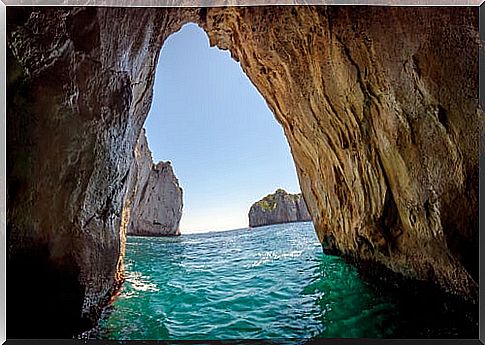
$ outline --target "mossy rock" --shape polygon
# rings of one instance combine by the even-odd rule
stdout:
[[[255,204],[258,206],[264,211],[271,211],[275,209],[277,205],[277,195],[283,195],[284,197],[288,197],[295,201],[297,201],[301,196],[301,194],[290,194],[285,191],[286,190],[279,188],[281,189],[277,189],[274,193],[270,194],[269,194]]]

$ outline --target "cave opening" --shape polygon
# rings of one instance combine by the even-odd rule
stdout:
[[[301,193],[294,163],[282,128],[255,87],[229,52],[210,46],[207,34],[195,24],[189,23],[168,37],[162,46],[155,74],[151,107],[135,148],[135,189],[127,232],[124,268],[126,280],[113,308],[101,322],[101,338],[127,337],[140,339],[193,338],[216,338],[238,334],[245,337],[273,336],[275,330],[264,333],[250,321],[255,314],[273,323],[278,314],[298,307],[298,286],[310,280],[310,276],[319,273],[307,262],[322,251]],[[251,222],[249,211],[265,195],[294,203],[277,207],[288,207],[288,221],[248,228]],[[302,267],[282,277],[277,271],[266,272],[261,268],[277,261]],[[143,320],[148,326],[136,331],[127,329],[126,323],[140,322],[129,318],[134,310],[143,310]],[[211,323],[210,319],[225,311],[233,313]],[[163,327],[150,327],[151,319],[159,320]],[[278,312],[266,307],[271,303],[280,305]],[[186,319],[194,326],[178,326]],[[283,337],[285,326],[279,325],[278,333]],[[217,330],[203,334],[203,329],[211,327]],[[281,291],[277,298],[271,294],[271,290]],[[298,328],[298,322],[292,321],[295,333]],[[263,312],[255,310],[256,304],[261,309],[270,309]],[[179,301],[191,300],[190,306]],[[298,218],[305,211],[302,221]]]
[[[475,255],[465,253],[478,232],[477,209],[478,151],[476,143],[479,116],[474,98],[477,49],[475,43],[477,16],[471,9],[463,9],[462,15],[451,16],[446,9],[413,9],[412,16],[401,9],[370,8],[366,10],[333,7],[323,11],[313,7],[237,8],[170,10],[99,8],[64,10],[34,8],[8,14],[8,114],[8,196],[7,222],[8,252],[9,292],[10,335],[59,335],[59,327],[68,334],[87,327],[82,319],[94,323],[102,306],[120,280],[115,265],[124,246],[120,233],[122,203],[133,143],[151,103],[152,66],[162,42],[183,23],[194,21],[203,26],[215,44],[232,50],[284,126],[297,164],[301,186],[314,210],[315,226],[323,243],[334,228],[339,229],[338,245],[364,265],[392,270],[411,279],[423,279],[475,300],[478,285],[467,272]],[[380,243],[379,225],[389,211],[385,197],[391,190],[401,220],[410,222],[399,234],[399,252],[359,252],[352,239],[363,233],[373,245]],[[185,271],[192,279],[198,268],[185,266],[183,258],[190,254],[185,250],[156,251],[146,257],[154,263],[150,269],[165,274]],[[151,305],[150,319],[138,327],[160,329],[157,338],[177,337],[177,325],[160,324],[169,311],[158,305]],[[328,291],[346,291],[320,282],[304,286],[303,292],[317,296],[321,320],[335,317],[318,294],[329,296]],[[428,211],[429,187],[438,187],[442,231],[427,232],[428,216],[440,214]],[[184,306],[200,297],[190,278],[185,283],[189,295],[168,294],[164,297]],[[345,331],[363,331],[352,336],[386,336],[347,325],[338,331],[336,318],[327,336],[350,336]],[[31,278],[45,281],[46,298],[26,299]],[[134,283],[139,291],[157,292],[158,287],[139,274]],[[436,324],[406,335],[443,335],[443,325]],[[253,269],[270,268],[281,256],[262,255]],[[226,299],[260,312],[261,306],[237,295]],[[222,261],[225,243],[221,242],[205,251]],[[217,262],[202,254],[200,265],[218,269]],[[465,327],[458,326],[460,335],[476,325],[462,317]],[[409,67],[408,57],[419,57],[417,69]],[[208,242],[204,236],[190,243],[194,248]],[[160,259],[174,262],[172,267],[159,267]],[[281,280],[275,279],[266,291],[283,285]],[[452,320],[423,313],[427,320]],[[276,272],[298,272],[299,268],[294,261],[290,269]],[[418,88],[429,98],[406,92]],[[449,237],[437,242],[434,236],[444,232]],[[354,182],[344,193],[337,186]],[[36,323],[36,328],[23,330],[25,323]],[[298,257],[300,250],[289,251],[287,257]],[[471,132],[458,140],[449,135]],[[398,280],[386,274],[381,276],[392,283]],[[464,56],[467,63],[457,62],[456,55]],[[249,329],[248,323],[238,324],[237,329]],[[213,323],[235,325],[226,319]],[[369,324],[352,317],[358,326]],[[45,314],[44,310],[56,310],[56,315]],[[447,112],[435,112],[437,104]],[[285,336],[300,337],[289,330]],[[458,28],[452,35],[447,27]],[[368,319],[379,321],[371,312]],[[355,301],[347,296],[339,301]],[[430,35],[415,35],[420,30]],[[176,291],[184,285],[174,284]],[[178,242],[176,237],[165,242]],[[359,291],[351,296],[364,296]]]
[[[289,146],[282,130],[262,97],[238,64],[228,52],[210,46],[206,33],[195,24],[185,24],[179,31],[169,36],[162,47],[155,75],[154,93],[151,108],[144,125],[149,148],[152,153],[154,162],[169,160],[183,190],[183,209],[180,227],[182,233],[242,228],[248,225],[248,212],[251,205],[262,197],[281,188],[292,194],[301,193]]]

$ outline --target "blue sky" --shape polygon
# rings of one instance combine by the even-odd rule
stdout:
[[[181,223],[181,233],[188,233],[247,227],[249,209],[252,203],[281,187],[292,193],[299,192],[298,180],[289,147],[280,125],[275,119],[262,97],[243,72],[239,64],[231,58],[229,52],[210,47],[206,34],[194,24],[187,24],[178,32],[170,36],[163,45],[156,72],[153,102],[145,124],[149,145],[155,162],[162,160],[170,160],[184,192],[184,208]]]

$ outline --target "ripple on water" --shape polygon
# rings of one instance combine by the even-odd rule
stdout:
[[[293,223],[258,228],[200,234],[183,235],[176,238],[128,237],[126,255],[126,281],[120,295],[104,315],[100,325],[102,339],[206,339],[352,337],[378,337],[392,335],[392,327],[383,326],[395,306],[383,297],[375,295],[369,287],[360,280],[356,272],[341,259],[323,255],[311,223]]]

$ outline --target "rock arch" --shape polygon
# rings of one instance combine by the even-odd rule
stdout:
[[[186,22],[195,22],[206,31],[212,44],[230,51],[267,102],[288,138],[297,169],[300,185],[324,249],[361,263],[394,271],[406,277],[436,282],[444,289],[473,300],[477,299],[478,259],[478,184],[479,134],[483,115],[478,102],[478,8],[310,7],[269,7],[225,8],[9,8],[7,12],[7,149],[7,209],[9,321],[8,337],[48,337],[69,336],[90,327],[99,318],[99,312],[122,281],[123,230],[128,218],[128,172],[135,142],[150,107],[155,66],[163,41]],[[33,290],[40,294],[35,299],[25,299]],[[27,321],[33,326],[28,330],[23,327]]]

